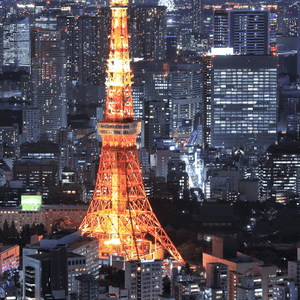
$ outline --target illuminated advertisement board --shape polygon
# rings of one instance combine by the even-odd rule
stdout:
[[[21,202],[22,210],[27,211],[38,211],[40,208],[42,203],[42,199],[41,195],[21,195]]]

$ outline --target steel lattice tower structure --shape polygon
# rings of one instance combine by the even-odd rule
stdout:
[[[151,207],[146,195],[142,179],[136,144],[136,138],[141,129],[141,121],[134,121],[134,117],[131,88],[131,80],[127,20],[127,10],[128,0],[111,0],[112,17],[111,21],[110,54],[108,59],[106,108],[104,121],[98,122],[98,131],[102,138],[102,149],[95,189],[92,200],[85,216],[80,226],[82,233],[98,238],[100,253],[124,255],[126,260],[150,258],[157,246],[166,249],[178,262],[183,263],[183,259],[161,226]]]

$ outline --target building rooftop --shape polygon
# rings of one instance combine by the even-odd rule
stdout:
[[[295,141],[288,137],[285,137],[282,141],[278,142],[278,145],[273,144],[269,146],[268,151],[269,152],[273,154],[295,154],[299,155],[300,151],[300,143],[299,141]]]
[[[41,252],[43,253],[35,254],[28,255],[28,257],[32,258],[36,260],[44,260],[49,258],[49,252]],[[68,258],[77,258],[75,257],[81,258],[85,258],[85,256],[71,252],[68,252]]]
[[[87,209],[88,207],[88,205],[41,205],[40,211],[54,210],[67,209]],[[22,210],[21,207],[1,207],[0,210],[3,211],[13,211],[21,213],[30,212],[28,211]],[[33,212],[37,212],[39,211],[35,211]]]
[[[24,153],[59,153],[59,145],[55,143],[48,141],[38,141],[40,142],[28,143],[24,143],[20,146],[21,154]]]
[[[0,243],[0,254],[3,252],[5,252],[16,247],[18,247],[17,243],[16,245],[7,245],[9,244],[4,245]]]
[[[79,258],[85,258],[85,256],[83,255],[72,252],[68,252],[68,257],[70,258],[74,258],[78,257]]]
[[[33,259],[41,261],[42,260],[49,259],[49,253],[39,253],[41,254],[36,254],[28,255],[29,258],[33,258]]]
[[[69,246],[71,250],[72,251],[85,245],[90,243],[91,243],[91,241],[95,240],[92,237],[81,237],[80,239],[70,244]]]
[[[231,261],[237,263],[242,263],[255,262],[259,262],[263,263],[263,262],[255,258],[239,252],[237,252],[237,257],[235,258],[230,258],[225,260]]]
[[[51,234],[44,237],[45,240],[57,240],[62,239],[62,238],[71,234],[77,231],[77,229],[65,229],[60,231],[59,231]]]

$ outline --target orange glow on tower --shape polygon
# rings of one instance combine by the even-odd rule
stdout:
[[[141,129],[141,121],[134,121],[131,85],[131,80],[128,35],[127,22],[127,8],[128,0],[111,0],[112,17],[111,21],[110,54],[108,59],[106,108],[104,121],[98,122],[98,131],[102,138],[102,149],[95,189],[92,200],[85,216],[80,226],[82,232],[97,238],[99,242],[99,256],[113,254],[124,255],[126,260],[135,259],[155,258],[154,252],[160,248],[167,250],[179,263],[185,262],[161,226],[153,212],[145,192],[138,157],[136,138]]]

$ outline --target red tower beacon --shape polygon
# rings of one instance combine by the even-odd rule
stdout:
[[[110,53],[108,61],[108,70],[106,106],[104,121],[98,122],[98,131],[102,138],[102,149],[95,189],[92,200],[85,216],[80,226],[82,232],[97,238],[99,242],[99,256],[113,254],[124,255],[126,260],[152,258],[157,258],[158,250],[164,248],[180,263],[184,263],[183,259],[161,226],[152,210],[146,195],[142,179],[136,144],[136,137],[141,129],[141,121],[134,121],[131,85],[131,80],[127,20],[127,10],[128,0],[111,0],[112,19],[111,20]]]

